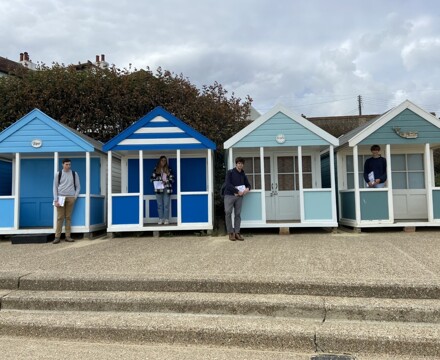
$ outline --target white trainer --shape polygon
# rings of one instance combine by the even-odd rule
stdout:
[[[167,219],[165,219],[164,222],[165,225],[168,225],[169,224],[169,220]]]
[[[163,220],[161,219],[160,218],[158,224],[161,225],[163,224]]]

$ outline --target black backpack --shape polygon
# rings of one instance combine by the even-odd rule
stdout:
[[[72,170],[73,180],[74,188],[76,192],[76,182],[75,171]],[[62,171],[59,171],[58,176],[58,184],[59,184],[61,179],[62,173]]]

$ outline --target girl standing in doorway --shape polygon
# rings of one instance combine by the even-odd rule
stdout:
[[[165,225],[169,224],[170,210],[170,199],[172,191],[172,185],[174,181],[174,176],[172,171],[168,164],[166,156],[161,156],[155,167],[151,176],[150,180],[154,185],[156,196],[158,211],[159,220],[158,225],[165,224]]]

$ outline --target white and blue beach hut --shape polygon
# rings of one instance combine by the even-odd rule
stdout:
[[[53,182],[55,174],[62,169],[61,162],[63,158],[70,158],[72,162],[72,169],[78,173],[81,183],[81,191],[76,203],[72,217],[72,233],[89,233],[106,228],[105,220],[106,167],[107,158],[102,151],[102,144],[68,127],[53,119],[38,109],[34,109],[0,133],[0,235],[13,234],[41,234],[54,232],[56,225],[56,213],[53,206]]]
[[[337,227],[335,180],[333,150],[338,144],[338,140],[306,119],[281,105],[278,105],[254,121],[224,143],[224,147],[228,152],[228,168],[235,167],[234,160],[238,155],[246,159],[244,168],[252,187],[251,192],[246,196],[241,213],[242,222],[241,228],[270,228],[275,227],[284,228],[307,227]],[[330,176],[324,188],[321,172],[321,152],[330,151],[329,163]]]
[[[337,149],[337,162],[339,205],[339,223],[356,228],[381,227],[415,227],[440,226],[440,183],[436,184],[434,164],[435,149],[440,148],[440,120],[430,113],[417,106],[407,100],[391,110],[344,135],[340,139],[340,145]],[[384,188],[367,188],[363,176],[364,161],[371,156],[370,147],[376,144],[381,147],[381,154],[387,161],[387,180]]]
[[[121,161],[119,182],[116,188],[112,182],[114,168],[109,168],[109,181],[108,188],[113,190],[109,193],[107,232],[144,231],[196,230],[213,230],[213,152],[216,147],[214,143],[162,108],[157,107],[104,145],[103,149],[108,152],[108,163],[112,162],[113,152],[117,151],[122,156]],[[175,177],[171,199],[170,225],[158,225],[158,216],[156,199],[153,186],[150,182],[150,176],[158,160],[161,155],[166,155]]]

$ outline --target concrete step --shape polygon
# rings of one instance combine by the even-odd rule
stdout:
[[[389,298],[416,299],[440,299],[440,284],[436,281],[403,281],[398,282],[388,281],[366,280],[352,281],[344,279],[303,279],[287,278],[276,279],[272,277],[257,280],[251,277],[229,276],[211,276],[202,277],[186,276],[174,277],[169,275],[157,276],[139,275],[133,276],[115,275],[83,276],[77,275],[65,276],[54,273],[36,273],[22,276],[14,283],[14,279],[9,279],[5,274],[1,280],[5,284],[16,286],[8,289],[58,291],[137,291],[160,292],[193,292],[226,293],[273,294],[307,295],[320,296]]]
[[[423,324],[417,323],[327,320],[323,323],[319,320],[290,318],[230,315],[163,314],[155,313],[50,311],[35,311],[1,310],[0,315],[0,336],[19,336],[49,339],[85,341],[102,341],[116,343],[159,344],[210,346],[260,350],[289,351],[303,353],[338,353],[353,354],[360,353],[417,356],[437,356],[440,352],[440,327],[436,324]]]
[[[278,317],[289,317],[312,318],[324,321],[333,319],[433,323],[440,323],[440,300],[394,299],[367,298],[327,297],[299,295],[271,294],[208,293],[148,292],[135,291],[127,292],[101,291],[35,291],[20,290],[7,293],[1,299],[1,309],[64,311],[94,311],[188,313],[198,314],[255,315]]]

